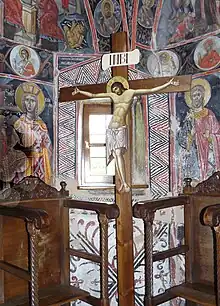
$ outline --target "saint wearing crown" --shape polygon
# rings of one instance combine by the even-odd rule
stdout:
[[[18,87],[16,91],[15,98],[16,103],[20,109],[23,113],[21,117],[15,122],[14,127],[18,133],[20,138],[20,142],[22,149],[25,153],[27,157],[27,167],[24,173],[19,173],[19,175],[15,178],[15,182],[20,181],[23,177],[32,175],[38,177],[48,184],[51,180],[51,168],[52,146],[47,127],[39,115],[44,109],[45,105],[45,101],[43,93],[41,89],[34,83],[27,82],[22,84]]]

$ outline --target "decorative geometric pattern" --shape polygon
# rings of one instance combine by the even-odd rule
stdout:
[[[148,129],[149,133],[148,137],[149,141],[149,158],[150,180],[150,188],[153,198],[158,198],[167,195],[170,189],[170,185],[169,178],[170,174],[169,169],[169,119],[169,106],[168,104],[169,100],[167,94],[157,94],[153,95],[148,95]]]
[[[60,179],[75,178],[76,174],[76,103],[71,102],[69,103],[64,103],[59,105],[58,122],[58,172]]]
[[[77,119],[76,110],[76,103],[71,102],[67,103],[59,104],[58,135],[59,135],[58,140],[58,173],[59,179],[66,178],[74,179],[76,176],[76,145],[77,141],[76,136],[76,117]],[[59,83],[59,88],[68,86],[72,86],[78,84],[93,84],[108,81],[111,77],[111,70],[100,71],[100,59],[91,62],[87,64],[83,64],[74,69],[72,68],[64,72],[61,72],[58,79]]]
[[[111,73],[111,69],[110,68],[106,70],[105,71],[101,70],[100,71],[100,72],[97,83],[103,83],[108,82],[112,75]]]
[[[68,72],[63,72],[59,74],[59,88],[64,87],[71,86],[75,84],[76,84],[77,72],[75,69],[71,70],[67,71]]]
[[[100,60],[98,60],[83,66],[79,67],[77,73],[76,84],[95,84],[97,81],[99,74],[100,64]]]
[[[149,75],[135,69],[129,69],[128,74],[128,79],[131,80],[141,79],[145,79],[149,78]]]
[[[59,74],[59,88],[67,86],[75,85],[80,84],[94,84],[98,83],[107,82],[111,77],[111,70],[109,69],[105,71],[100,71],[100,59],[96,60],[93,60],[86,64],[85,63],[81,65],[77,65],[77,67],[72,66],[70,70],[64,71]]]

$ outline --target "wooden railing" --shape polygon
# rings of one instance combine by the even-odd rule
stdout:
[[[113,204],[99,203],[80,201],[72,200],[73,199],[68,199],[64,201],[64,207],[71,209],[78,209],[82,210],[93,211],[97,213],[98,217],[99,224],[100,230],[100,255],[91,254],[70,248],[68,249],[69,255],[75,256],[89,260],[100,264],[100,274],[101,294],[100,299],[92,296],[87,296],[84,300],[88,303],[95,306],[110,306],[108,291],[108,223],[110,219],[114,219],[118,218],[119,214],[119,209],[117,205]]]

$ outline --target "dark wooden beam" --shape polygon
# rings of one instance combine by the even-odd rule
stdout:
[[[75,100],[84,100],[89,98],[84,96],[80,94],[76,94],[73,100],[72,92],[74,91],[75,87],[75,86],[73,87],[65,87],[60,89],[59,102],[67,102]],[[95,93],[101,93],[106,92],[106,83],[102,83],[100,84],[82,85],[75,85],[78,87],[82,90]]]
[[[140,89],[151,88],[162,85],[170,80],[170,77],[161,77],[159,78],[154,78],[134,80],[129,81],[129,87],[133,89]],[[184,76],[177,76],[175,77],[175,81],[179,80],[179,86],[174,86],[172,85],[161,91],[162,93],[183,92],[190,91],[191,85],[191,75],[188,75]],[[75,85],[78,87],[82,90],[95,93],[101,93],[106,92],[106,83],[100,83],[102,84],[82,85]],[[73,92],[75,87],[73,86],[71,87],[65,87],[60,89],[60,90],[59,102],[64,102],[73,101],[72,91]],[[80,94],[78,94],[74,96],[74,100],[83,100],[88,99],[88,98]],[[114,69],[118,68],[117,69],[117,74],[113,74],[116,75],[121,75],[122,77],[122,74],[118,74],[120,70],[119,69],[125,68],[123,67],[115,67]]]
[[[132,191],[124,193],[119,193],[118,188],[120,184],[119,176],[116,169],[115,181],[116,187],[115,193],[116,203],[120,210],[120,214],[116,221],[117,256],[118,276],[118,286],[119,306],[134,306],[134,272],[133,241],[133,226],[132,203]],[[124,157],[126,168],[126,182],[131,186],[132,182],[131,177],[132,155],[131,156],[132,148],[132,129],[131,110],[130,110],[127,117],[127,124],[129,140],[128,150],[125,152]],[[112,34],[112,52],[124,52],[128,51],[127,46],[127,34],[123,32]],[[112,67],[112,76],[121,76],[128,79],[128,66]]]
[[[154,78],[135,80],[129,81],[129,87],[133,89],[140,89],[151,88],[156,87],[162,85],[167,82],[172,78],[170,77],[160,77],[158,78]],[[190,91],[191,87],[191,82],[192,76],[190,75],[186,75],[184,76],[175,76],[174,79],[175,81],[179,81],[179,85],[177,86],[171,85],[164,89],[158,92],[162,93],[183,92]]]

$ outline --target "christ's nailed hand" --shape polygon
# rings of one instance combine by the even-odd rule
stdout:
[[[171,85],[175,86],[179,86],[180,83],[179,80],[175,81],[172,79],[170,83]]]
[[[78,92],[79,94],[79,90],[76,86],[74,90],[72,93],[73,96],[77,94]]]

